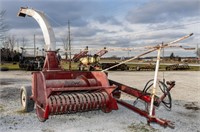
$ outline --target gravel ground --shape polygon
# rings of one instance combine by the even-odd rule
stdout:
[[[0,88],[0,132],[16,131],[23,132],[27,131],[50,132],[58,131],[81,132],[123,132],[159,131],[166,132],[187,132],[191,131],[196,132],[200,132],[200,72],[194,71],[195,72],[185,71],[172,71],[164,73],[166,80],[176,80],[176,86],[171,92],[173,100],[172,104],[173,104],[171,112],[167,110],[162,106],[159,107],[156,114],[160,117],[175,122],[175,129],[168,128],[164,128],[156,124],[152,124],[151,126],[146,125],[146,119],[131,111],[119,105],[119,110],[108,113],[107,114],[100,111],[94,111],[72,114],[68,114],[51,116],[47,121],[43,123],[39,122],[35,113],[35,110],[29,113],[22,113],[20,106],[20,87],[23,85],[31,85],[31,72],[19,71],[9,71],[5,72],[0,72],[0,79],[1,83]],[[152,79],[154,72],[118,72],[111,71],[109,74],[109,78],[114,80],[137,88],[142,90],[144,86],[148,80]],[[124,99],[130,102],[134,99],[127,96],[123,94],[123,99]],[[163,73],[159,72],[159,78],[163,78]],[[139,106],[142,104],[138,104]]]

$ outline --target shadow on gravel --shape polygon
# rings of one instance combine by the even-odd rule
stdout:
[[[10,82],[4,82],[6,81],[2,82],[1,80],[0,85],[9,85],[13,83]]]
[[[0,85],[10,85],[16,82],[17,80],[17,79],[3,78],[1,78],[0,83]]]
[[[0,81],[0,86],[11,85],[17,84],[25,82],[29,82],[30,81],[25,79],[21,79],[13,78],[15,79],[11,78],[1,78]]]
[[[193,102],[179,101],[175,101],[175,107],[176,107],[174,111],[175,111],[175,113],[179,115],[176,115],[185,118],[183,119],[192,120],[190,119],[195,120],[199,120],[199,113],[200,107],[198,102]]]
[[[1,88],[0,95],[0,99],[5,100],[19,100],[20,96],[20,89],[16,89],[15,87],[6,87],[2,89]]]
[[[194,111],[200,110],[200,108],[197,103],[198,102],[190,102],[192,103],[188,103],[184,105],[185,108],[189,110],[196,110]]]

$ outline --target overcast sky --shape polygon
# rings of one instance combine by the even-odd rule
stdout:
[[[62,38],[67,35],[67,21],[70,20],[71,27],[72,49],[83,48],[87,45],[90,48],[95,48],[99,49],[105,47],[111,48],[112,47],[124,47],[129,48],[140,47],[158,44],[162,42],[166,43],[188,34],[194,33],[194,36],[181,42],[182,45],[188,45],[191,47],[196,47],[199,42],[200,44],[200,0],[125,0],[31,0],[0,0],[0,10],[4,9],[7,11],[5,19],[10,29],[8,33],[16,36],[20,41],[24,36],[27,41],[27,47],[33,47],[33,34],[36,34],[37,47],[43,47],[44,42],[41,30],[37,23],[34,19],[29,17],[25,18],[18,17],[16,16],[21,6],[22,7],[30,7],[41,11],[45,13],[54,30],[58,47],[62,48]],[[194,51],[185,51],[175,48],[166,50],[166,54],[170,54],[173,51],[175,55],[188,56],[195,56]],[[121,52],[109,52],[107,56],[113,55],[122,56],[133,56],[141,52],[136,51],[132,51],[128,53],[124,51]]]

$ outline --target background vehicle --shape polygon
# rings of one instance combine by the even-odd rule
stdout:
[[[129,70],[129,66],[125,64],[121,64],[121,65],[115,67],[109,70],[119,70],[124,71],[125,70]],[[103,70],[110,67],[111,67],[115,65],[120,63],[101,63],[101,66]]]
[[[190,68],[188,64],[184,63],[185,64],[175,64],[167,66],[166,65],[166,70],[188,70]]]

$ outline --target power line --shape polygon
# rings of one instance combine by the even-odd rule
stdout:
[[[47,14],[45,14],[46,16],[56,24],[61,27],[61,26],[65,26],[59,23],[54,19]]]

